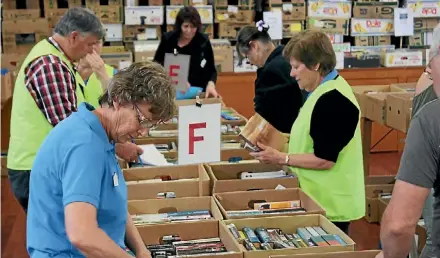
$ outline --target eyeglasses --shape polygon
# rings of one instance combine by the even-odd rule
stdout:
[[[145,117],[137,106],[136,104],[133,104],[135,110],[136,110],[138,117],[138,121],[142,128],[148,129],[149,128],[153,128],[157,126],[158,122],[153,122],[152,120],[145,118]]]

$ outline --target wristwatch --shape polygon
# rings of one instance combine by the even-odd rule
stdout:
[[[290,158],[288,153],[287,152],[285,159],[285,165],[289,165]]]

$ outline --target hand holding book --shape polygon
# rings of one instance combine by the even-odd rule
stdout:
[[[270,164],[284,164],[286,159],[286,153],[283,153],[269,146],[267,146],[259,142],[257,142],[257,147],[261,150],[256,152],[251,152],[250,155],[254,157],[256,159],[263,163]]]

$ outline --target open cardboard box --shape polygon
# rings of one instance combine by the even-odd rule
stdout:
[[[262,217],[285,216],[294,216],[308,214],[320,214],[325,215],[325,210],[305,193],[300,188],[293,188],[289,189],[275,190],[276,189],[269,190],[249,191],[218,193],[213,194],[214,197],[225,219],[236,219],[245,218]],[[227,211],[254,210],[253,204],[257,202],[272,202],[293,201],[300,200],[300,204],[306,211],[301,213],[267,214],[255,215],[229,216]]]
[[[380,93],[374,92],[367,93],[365,101],[366,112],[365,117],[382,125],[386,125],[387,121],[387,102],[388,96],[393,95],[404,95],[409,93],[405,92],[381,92]]]
[[[363,251],[353,251],[337,252],[327,253],[315,254],[313,253],[309,254],[287,255],[272,255],[268,257],[271,258],[322,258],[375,258],[377,254],[378,254],[382,251],[379,250],[367,250]]]
[[[228,192],[269,189],[275,189],[279,184],[287,188],[298,188],[298,178],[286,178],[244,179],[240,179],[240,174],[243,172],[269,172],[282,170],[286,170],[287,168],[281,166],[270,164],[263,164],[256,160],[252,160],[252,162],[244,163],[232,163],[228,164],[220,163],[214,163],[205,165],[206,171],[211,179],[212,187],[212,193],[217,193]],[[288,169],[287,172],[291,172]]]
[[[386,107],[386,122],[387,126],[400,131],[406,133],[409,127],[412,109],[412,105],[414,96],[415,96],[415,92],[410,92],[403,94],[391,94],[387,96]]]
[[[382,217],[385,211],[387,206],[389,203],[391,199],[392,198],[385,198],[379,197],[378,200],[379,219],[379,221],[377,222],[381,223]]]
[[[187,197],[172,199],[160,199],[138,200],[134,200],[128,201],[128,211],[131,215],[138,214],[155,214],[173,212],[189,211],[202,210],[209,210],[214,220],[222,220],[223,218],[222,214],[215,201],[212,196],[203,196],[201,197]],[[172,222],[175,223],[181,223],[180,222]]]
[[[234,237],[230,234],[228,229],[220,224],[219,221],[210,220],[210,221],[187,223],[162,224],[137,227],[137,228],[145,245],[160,244],[160,240],[163,236],[172,235],[179,235],[183,241],[199,239],[219,237],[229,253],[222,254],[202,255],[198,257],[227,258],[243,258],[243,253],[235,241]]]
[[[284,249],[266,250],[249,251],[241,244],[237,241],[235,241],[235,245],[243,251],[244,258],[266,258],[273,255],[288,255],[314,253],[324,253],[346,251],[355,251],[355,242],[348,236],[325,217],[319,214],[313,214],[311,215],[285,216],[257,218],[237,219],[220,221],[220,226],[225,228],[230,236],[235,239],[232,234],[227,228],[227,225],[234,224],[238,230],[242,230],[245,227],[249,227],[254,229],[259,227],[268,228],[279,228],[284,232],[289,234],[296,233],[297,228],[301,227],[318,226],[322,227],[328,234],[337,234],[347,244],[344,246],[331,246],[311,247],[299,248],[295,249],[289,248]]]
[[[417,84],[416,82],[412,82],[410,83],[399,83],[391,84],[390,87],[391,91],[395,91],[396,92],[400,91],[407,92],[415,92],[415,89]]]
[[[169,176],[173,180],[159,182],[147,183],[127,184],[128,200],[156,199],[159,193],[174,192],[177,198],[185,197],[210,196],[210,180],[204,167],[202,164],[195,164],[193,165],[182,165],[168,166],[148,167],[132,168],[123,170],[124,176],[126,181],[137,181],[157,178],[158,177]],[[175,180],[177,179],[191,179],[189,180]]]
[[[353,92],[357,100],[361,110],[361,116],[365,118],[366,110],[366,94],[370,92],[389,92],[390,90],[390,85],[364,85],[360,86],[352,86]]]
[[[380,222],[380,217],[381,215],[379,207],[379,200],[378,198],[380,194],[385,193],[392,193],[393,187],[394,189],[395,176],[373,176],[367,178],[365,184],[366,208],[366,212],[365,219],[371,223]]]

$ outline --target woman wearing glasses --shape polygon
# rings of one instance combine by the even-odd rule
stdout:
[[[50,132],[38,152],[32,169],[27,224],[27,247],[30,257],[131,257],[125,250],[126,245],[139,258],[147,258],[151,257],[129,215],[127,209],[127,189],[123,174],[115,157],[114,144],[128,142],[132,138],[143,134],[152,126],[158,122],[170,119],[175,112],[174,93],[172,82],[163,67],[155,62],[134,64],[115,75],[110,81],[108,89],[100,99],[101,108],[94,109],[90,104],[82,103],[77,111],[60,123]]]
[[[289,133],[301,107],[303,102],[301,91],[295,79],[290,76],[291,67],[288,61],[282,56],[284,45],[274,46],[268,33],[268,27],[262,20],[254,26],[246,26],[238,33],[236,46],[238,55],[243,58],[247,58],[250,63],[258,67],[255,83],[255,93],[254,104],[255,112],[259,114],[278,130],[284,133]]]

